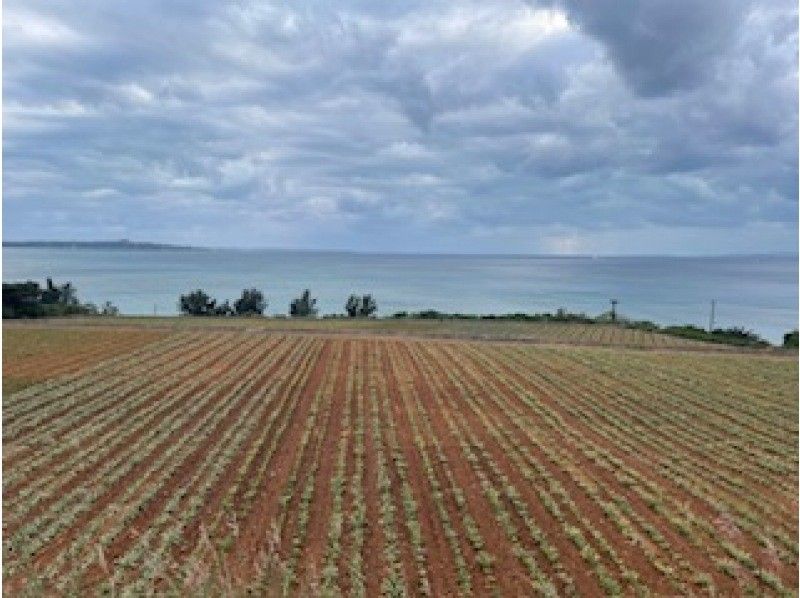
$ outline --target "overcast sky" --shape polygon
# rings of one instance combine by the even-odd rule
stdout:
[[[478,253],[683,254],[796,251],[798,214],[797,13],[795,0],[635,0],[348,2],[75,1],[5,0],[3,14],[3,229],[5,239],[130,239],[218,246]]]

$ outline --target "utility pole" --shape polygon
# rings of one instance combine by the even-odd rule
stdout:
[[[711,301],[711,306],[709,322],[709,332],[713,332],[715,323],[715,304],[716,302],[713,298]]]
[[[618,299],[611,299],[611,310],[610,314],[612,322],[616,322],[617,313],[616,312],[616,307],[618,303]]]

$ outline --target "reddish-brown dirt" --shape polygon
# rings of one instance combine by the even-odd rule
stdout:
[[[295,400],[296,406],[285,434],[285,440],[279,444],[276,453],[272,456],[266,479],[262,487],[258,489],[258,495],[251,511],[241,523],[241,531],[236,540],[233,552],[244,556],[240,559],[244,564],[241,574],[245,576],[252,573],[253,555],[257,554],[267,546],[270,540],[270,533],[280,512],[279,500],[289,476],[293,464],[298,456],[299,442],[315,393],[319,390],[330,364],[331,350],[331,343],[324,341],[304,386]],[[295,487],[295,497],[299,498],[299,493]]]
[[[71,422],[66,426],[59,426],[51,433],[56,441],[63,442],[70,433],[81,430],[82,426],[101,424],[92,436],[84,439],[79,443],[70,442],[71,448],[84,449],[97,438],[115,429],[119,429],[127,421],[131,421],[139,413],[171,392],[192,379],[197,373],[210,367],[225,355],[216,351],[218,344],[210,343],[199,348],[194,347],[188,350],[182,346],[164,355],[158,355],[158,361],[140,364],[147,377],[142,384],[124,393],[114,394],[114,400],[103,401],[94,411],[75,422]],[[154,398],[131,409],[119,409],[120,405],[127,407],[126,399],[133,395],[146,394],[166,376],[176,374],[177,380],[156,391]],[[49,424],[59,424],[59,417],[72,412],[77,405],[71,404],[61,409],[57,414],[37,422],[35,428],[41,430]],[[72,451],[66,449],[53,455],[53,459],[40,465],[51,470],[59,465]],[[37,447],[28,447],[27,451],[16,452],[4,461],[4,467],[12,468],[20,458],[29,456]],[[84,402],[104,397],[116,391],[121,382],[95,394],[85,397]],[[4,489],[4,499],[12,498],[25,484],[9,488]],[[32,425],[8,436],[11,442],[32,429]],[[37,470],[32,468],[29,480],[36,479]]]
[[[413,431],[405,403],[402,399],[394,363],[390,356],[384,356],[383,373],[387,381],[398,432],[398,439],[408,466],[408,477],[418,509],[424,542],[429,554],[427,559],[432,595],[443,596],[459,584],[455,572],[456,564],[445,536],[445,531],[436,514],[430,509],[420,509],[419,506],[427,503],[426,496],[429,490],[423,462],[414,444]],[[439,559],[431,563],[429,553],[438,554]]]
[[[495,558],[493,577],[497,579],[498,585],[507,595],[519,595],[527,585],[527,577],[518,560],[512,555],[508,541],[492,515],[489,505],[484,497],[480,482],[471,470],[463,455],[456,439],[452,437],[433,396],[431,388],[423,375],[409,360],[406,353],[403,364],[411,377],[414,389],[424,410],[420,416],[430,423],[433,436],[439,440],[447,460],[443,463],[434,455],[434,469],[443,487],[448,487],[444,466],[449,468],[459,487],[464,493],[468,508],[486,545],[485,550]],[[468,559],[469,566],[474,588],[487,587],[489,581],[475,561],[475,552],[462,534],[460,541],[461,551]],[[456,503],[451,493],[447,492],[447,506],[451,521],[459,528],[461,520]],[[499,576],[496,572],[503,572]]]
[[[168,437],[162,440],[137,464],[112,486],[99,496],[92,509],[84,513],[75,523],[53,539],[46,549],[36,556],[37,566],[44,567],[60,548],[69,544],[82,527],[105,513],[106,509],[127,489],[128,485],[140,479],[149,470],[150,466],[174,441],[194,432],[204,416],[208,414],[216,405],[217,401],[224,400],[228,390],[239,381],[227,378],[223,375],[234,367],[234,363],[229,363],[212,369],[216,382],[212,384],[206,381],[201,382],[192,393],[188,394],[177,408],[181,408],[193,395],[198,394],[207,388],[213,389],[212,396],[190,419],[172,431]],[[109,552],[107,556],[112,559],[117,557],[121,545],[126,541],[130,541],[136,534],[140,533],[135,525],[129,529],[129,533],[124,534]],[[150,473],[148,479],[157,479],[160,469]],[[255,367],[258,359],[252,359],[249,368]],[[213,439],[208,439],[203,445],[207,447]],[[174,477],[167,482],[168,486],[174,483]],[[121,442],[117,449],[125,450]],[[191,466],[191,460],[186,465]],[[74,478],[71,483],[76,484]],[[148,511],[141,516],[146,516]]]
[[[629,468],[646,478],[650,479],[653,471],[651,464],[638,458],[633,458],[610,443],[590,427],[580,421],[565,408],[568,404],[563,397],[554,396],[549,392],[534,383],[532,387],[536,390],[536,395],[553,413],[557,413],[572,429],[580,431],[586,442],[591,442],[604,449],[610,451]],[[656,527],[660,533],[674,539],[679,538],[672,546],[685,548],[686,555],[699,570],[706,571],[711,574],[718,589],[735,593],[740,587],[739,580],[735,580],[710,566],[708,549],[693,547],[674,532],[665,519],[654,518]],[[570,450],[574,462],[580,464],[585,472],[614,486],[615,490],[640,506],[640,513],[648,513],[649,509],[644,508],[641,499],[622,484],[605,469],[582,456],[575,442],[561,436],[559,440],[559,445]],[[682,505],[687,506],[699,516],[711,521],[718,515],[710,506],[691,495],[668,479],[662,478],[657,481],[666,492]],[[516,381],[531,387],[531,381],[518,371],[503,363],[494,363],[496,367],[507,375],[508,379]],[[761,556],[754,541],[739,535],[736,540],[747,545],[752,557],[757,558]],[[502,381],[495,379],[494,383],[508,396],[515,400],[515,396]],[[589,392],[589,388],[584,386],[582,380],[574,382],[574,391],[566,392]]]
[[[581,575],[575,576],[576,587],[581,594],[597,593],[598,589],[587,571],[582,571],[580,556],[574,546],[565,538],[554,520],[541,506],[538,500],[534,498],[527,501],[532,508],[534,516],[557,548],[568,569],[579,571]],[[460,400],[460,391],[449,382],[440,365],[431,359],[426,361],[433,369],[435,379],[439,380],[445,390],[443,396],[448,402],[450,410],[464,417],[467,422],[460,430],[473,432],[480,429],[484,426],[474,415],[466,403]],[[514,466],[500,448],[494,447],[489,437],[481,435],[484,446],[490,450],[492,457],[506,474],[517,489],[530,496],[527,483],[519,477]],[[523,543],[528,550],[537,551],[532,539],[526,537],[524,525],[515,513],[512,505],[505,500],[505,506],[521,533]],[[463,379],[469,377],[467,373],[458,369],[458,376]],[[490,476],[498,486],[502,487],[503,481]],[[448,361],[451,367],[459,368],[458,362]],[[485,471],[490,470],[485,460],[483,464]],[[500,410],[492,409],[493,413],[500,414]]]
[[[263,434],[268,423],[267,418],[279,411],[279,422],[283,420],[295,391],[285,386],[280,387],[287,397],[275,397],[258,415],[259,422],[216,484],[212,488],[195,520],[186,527],[181,545],[174,556],[179,560],[195,550],[200,534],[201,525],[207,528],[213,540],[217,532],[217,528],[221,526],[224,530],[226,522],[217,521],[222,502],[229,493],[238,473],[238,467],[247,452],[260,435],[260,439],[256,454],[242,478],[248,484],[257,483],[256,470],[262,465],[261,460],[266,458],[265,452],[272,433]],[[278,361],[271,365],[262,381],[269,380],[288,360],[300,357],[299,351],[304,351],[313,357],[316,353],[309,344],[297,343],[287,353],[283,353]],[[234,493],[229,511],[234,514],[243,510],[244,486],[240,486]],[[297,369],[307,371],[306,365],[312,360],[307,360]],[[273,427],[266,432],[276,433]],[[281,408],[277,407],[284,398]],[[192,495],[187,494],[187,499]]]
[[[155,559],[164,573],[151,583],[158,592],[175,583],[191,595],[192,562],[199,557],[220,570],[218,582],[270,592],[283,582],[290,593],[314,594],[322,581],[334,508],[331,482],[339,469],[340,442],[346,442],[341,512],[344,518],[333,567],[336,587],[346,596],[354,587],[351,565],[357,531],[351,521],[358,494],[353,491],[357,420],[363,417],[364,444],[361,493],[366,515],[360,566],[367,596],[381,596],[395,568],[409,595],[454,596],[465,595],[459,581],[469,577],[473,595],[531,596],[543,582],[554,586],[558,594],[601,595],[615,586],[627,596],[646,588],[653,594],[770,594],[792,588],[797,579],[796,518],[742,510],[753,496],[777,504],[797,504],[789,483],[769,484],[782,470],[797,479],[796,364],[772,359],[759,383],[728,384],[738,359],[757,372],[760,356],[707,355],[695,371],[688,361],[643,351],[635,359],[658,368],[660,377],[645,380],[615,375],[612,367],[625,368],[626,353],[604,353],[606,371],[564,348],[368,337],[283,335],[254,331],[194,331],[183,340],[128,347],[131,360],[72,372],[70,379],[26,391],[36,402],[11,402],[3,411],[13,425],[5,438],[5,473],[13,479],[4,492],[4,592],[17,594],[38,575],[44,588],[56,594],[71,586],[91,594],[112,576],[118,590],[136,592]],[[687,429],[678,439],[652,424],[661,392]],[[719,389],[718,421],[699,421],[691,381],[703,388],[705,402]],[[725,462],[708,476],[712,464],[759,440],[770,443],[770,452],[741,452],[748,468],[732,482],[740,465]],[[684,478],[667,477],[657,464],[672,457],[667,448],[685,458]],[[290,567],[267,579],[259,568],[260,555],[271,552]],[[51,474],[85,453],[97,461],[60,478]],[[738,529],[748,517],[769,527],[771,536],[761,546],[756,528]],[[104,565],[96,555],[100,535],[120,526],[122,531],[105,544]],[[699,447],[688,442],[713,428],[715,443]],[[656,510],[639,491],[657,489],[663,504]],[[30,355],[18,372],[45,362],[47,357]],[[379,450],[383,453],[388,484],[380,487]],[[680,528],[677,513],[695,519],[688,533]],[[104,466],[132,467],[114,480]],[[476,550],[468,526],[472,524],[485,544]],[[723,518],[717,505],[737,498]],[[737,404],[747,406],[725,420],[726,409]],[[782,434],[766,428],[780,415]],[[487,553],[495,559],[490,568],[480,562]],[[101,342],[91,356],[108,351]],[[697,497],[695,479],[707,495]],[[165,543],[172,529],[178,540]],[[402,490],[407,479],[411,502]],[[312,497],[305,509],[304,488]]]
[[[270,344],[264,346],[265,353],[261,356],[267,355],[270,360],[252,371],[251,383],[241,402],[241,407],[233,410],[211,433],[211,438],[186,459],[179,470],[173,473],[165,491],[152,502],[147,511],[140,515],[142,521],[137,527],[142,528],[153,527],[151,522],[154,517],[162,512],[166,501],[175,487],[186,488],[186,494],[179,502],[174,510],[177,514],[188,508],[187,503],[199,494],[197,487],[208,472],[198,471],[197,464],[213,450],[219,459],[223,443],[218,440],[231,429],[231,422],[243,416],[247,418],[262,419],[271,411],[273,404],[260,396],[277,371],[284,367],[287,356],[296,348],[281,342],[277,347]],[[204,510],[191,521],[183,523],[183,546],[175,548],[173,556],[177,557],[190,551],[186,547],[196,545],[200,524],[204,522],[203,515],[209,513],[209,508],[215,509],[211,513],[218,513],[221,498],[229,486],[231,479],[236,472],[236,465],[246,452],[258,429],[256,429],[244,442],[235,458],[220,477],[208,493],[202,495]],[[195,476],[195,481],[190,483],[190,476]]]
[[[353,487],[353,477],[356,471],[356,435],[358,412],[357,401],[360,390],[356,381],[361,374],[358,352],[359,343],[355,343],[351,350],[351,364],[353,368],[353,381],[348,388],[351,392],[345,408],[348,413],[350,421],[350,428],[348,432],[348,446],[345,457],[344,489],[342,499],[342,507],[343,519],[341,535],[341,551],[336,562],[340,587],[343,595],[348,595],[352,586],[349,567],[351,562],[355,543],[354,532],[354,526],[351,520],[351,515],[356,505],[356,493]]]
[[[333,395],[322,399],[330,402],[331,415],[328,419],[327,426],[323,433],[319,464],[314,481],[314,497],[311,506],[305,546],[299,558],[298,575],[300,579],[308,579],[312,571],[321,571],[326,548],[332,505],[330,482],[334,475],[335,464],[338,454],[338,446],[341,435],[350,431],[341,429],[341,414],[346,408],[346,398],[347,394],[346,381],[347,370],[351,356],[351,342],[345,341],[342,348],[342,357],[335,375]]]
[[[91,468],[74,470],[69,478],[47,499],[40,501],[35,510],[30,512],[30,517],[35,517],[48,508],[61,496],[65,495],[74,488],[90,479],[94,472],[102,463],[122,454],[129,445],[139,435],[147,432],[134,428],[125,428],[123,421],[110,422],[109,426],[116,425],[116,429],[121,430],[121,434],[115,443],[94,447],[102,453],[101,461]],[[64,449],[56,453],[54,459],[45,462],[39,467],[30,469],[31,476],[17,485],[4,489],[3,500],[13,500],[17,493],[31,483],[39,479],[39,474],[54,470],[75,451],[91,447],[95,440],[110,428],[104,427],[98,433],[88,437],[77,443],[71,443],[71,449]],[[200,372],[213,368],[224,355],[216,352],[210,359],[195,360],[193,355],[185,367],[185,373],[178,382],[155,392],[139,410],[144,409],[149,405],[158,404],[177,389],[186,390],[180,386],[197,377]],[[15,530],[15,526],[9,526],[7,532],[12,534]],[[13,463],[6,466],[12,469]],[[166,411],[161,415],[166,417]]]
[[[366,525],[363,554],[366,592],[368,596],[376,596],[380,594],[380,587],[381,581],[387,570],[387,565],[384,553],[384,547],[386,540],[383,529],[379,524],[380,512],[378,492],[378,479],[376,451],[372,428],[371,402],[368,398],[370,394],[370,385],[368,381],[364,390],[365,466],[363,485],[364,498],[366,506]],[[368,353],[374,350],[374,343],[365,340],[361,348],[361,366],[368,370]]]
[[[641,574],[650,589],[659,593],[669,593],[671,589],[646,560],[640,551],[610,525],[598,505],[588,500],[585,494],[569,476],[551,463],[546,455],[518,431],[518,418],[523,414],[513,412],[506,402],[492,409],[492,396],[500,394],[506,399],[510,398],[507,389],[500,383],[494,382],[488,391],[473,390],[477,393],[483,392],[483,401],[490,418],[510,432],[512,447],[525,447],[550,474],[561,482],[577,505],[580,513],[589,517],[595,527],[610,541],[627,566]],[[503,447],[487,438],[484,442],[495,460],[526,500],[536,518],[544,528],[546,534],[560,550],[562,557],[568,560],[573,570],[581,567],[581,557],[575,546],[567,542],[562,529],[557,520],[543,509],[535,493],[535,487],[521,476],[517,466],[511,462]],[[459,354],[460,359],[456,362],[450,354],[443,357],[456,371],[456,375],[464,381],[477,384],[484,381],[474,379],[474,374],[461,366],[469,360],[465,354]],[[447,373],[443,370],[442,358],[429,351],[430,363],[438,367],[438,376],[446,380]],[[469,409],[461,409],[472,429],[480,429],[483,425]],[[571,514],[565,513],[566,520],[571,525],[581,528],[582,524]],[[579,587],[580,593],[599,592],[597,588]],[[460,391],[451,385],[449,396],[457,397]],[[606,566],[613,570],[616,564],[605,562]],[[588,583],[588,579],[576,579],[578,583]],[[584,530],[584,535],[588,536],[588,530]]]
[[[97,330],[90,328],[60,329],[29,329],[3,326],[3,372],[4,394],[62,375],[77,372],[112,357],[125,354],[166,337],[168,333],[158,330],[132,329],[107,329]]]

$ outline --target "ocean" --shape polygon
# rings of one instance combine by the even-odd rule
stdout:
[[[663,324],[693,324],[708,327],[711,299],[716,301],[716,326],[740,326],[758,333],[773,342],[780,342],[783,333],[798,326],[798,273],[797,256],[675,257],[578,257],[395,255],[270,250],[4,247],[2,281],[40,280],[50,276],[57,282],[72,281],[81,300],[99,304],[110,299],[125,315],[176,315],[179,295],[200,287],[220,300],[235,300],[243,288],[256,287],[266,293],[269,313],[287,313],[290,301],[307,287],[317,299],[320,313],[343,313],[346,299],[352,293],[371,293],[376,297],[380,315],[426,309],[465,313],[552,312],[559,308],[595,315],[609,309],[611,299],[618,299],[618,313],[634,319],[647,319]]]

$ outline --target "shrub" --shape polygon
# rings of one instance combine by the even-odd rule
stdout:
[[[235,314],[233,307],[232,307],[227,299],[221,304],[216,305],[213,310],[213,315],[218,316],[231,316]]]
[[[355,317],[358,315],[360,304],[360,300],[358,296],[352,293],[347,300],[345,306],[345,311],[349,317]]]
[[[366,294],[361,297],[352,293],[345,304],[345,310],[349,317],[370,317],[377,309],[377,303],[371,294]]]
[[[783,348],[798,348],[799,340],[799,336],[798,328],[794,330],[786,333],[783,337]]]
[[[316,299],[310,296],[310,289],[305,289],[301,296],[295,299],[291,302],[289,312],[292,317],[313,317],[317,316]]]
[[[243,290],[240,298],[235,301],[234,308],[236,315],[262,315],[267,307],[267,303],[262,292],[254,288]]]
[[[109,301],[106,301],[100,309],[100,314],[106,316],[115,316],[119,315],[119,308]]]
[[[200,288],[185,295],[181,295],[179,299],[179,309],[182,314],[197,316],[206,316],[215,314],[216,304],[216,300],[212,298]]]
[[[30,281],[11,283],[3,283],[3,318],[21,318],[54,317],[70,315],[90,315],[98,313],[97,307],[91,304],[80,304],[75,287],[69,282],[62,285],[54,285],[52,279],[48,278],[46,282],[46,288],[42,289],[38,282]]]
[[[690,325],[684,325],[682,326],[671,326],[663,328],[661,332],[674,336],[703,341],[741,346],[767,346],[770,344],[753,332],[740,327],[733,327],[725,329],[715,329],[710,332],[696,326]]]
[[[441,313],[436,310],[428,309],[430,310],[425,310],[418,313],[417,317],[421,319],[441,319],[445,317],[445,314]]]

